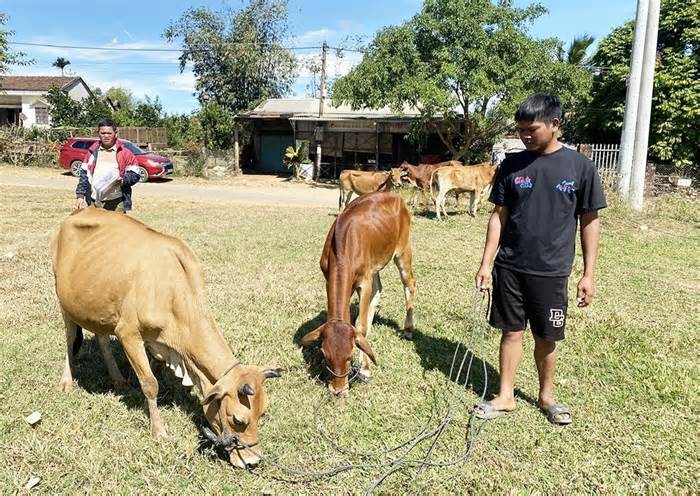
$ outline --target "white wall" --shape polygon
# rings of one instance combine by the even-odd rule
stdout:
[[[82,83],[78,84],[69,91],[68,94],[70,97],[77,101],[80,101],[89,96],[87,89]]]
[[[22,112],[26,118],[23,122],[24,127],[36,126],[36,116],[34,108],[31,107],[31,104],[35,103],[40,97],[34,96],[22,95]]]
[[[41,107],[47,107],[41,96],[31,95],[22,95],[21,100],[22,113],[26,116],[26,120],[23,121],[23,126],[28,127],[32,126],[43,127],[48,127],[50,123],[50,115],[49,118],[49,124],[37,124],[36,119],[36,110],[34,105]]]

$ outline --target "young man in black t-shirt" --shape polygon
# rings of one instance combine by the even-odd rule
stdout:
[[[493,272],[493,298],[490,321],[492,326],[502,330],[499,358],[500,374],[500,390],[496,397],[475,407],[475,415],[480,418],[492,419],[515,408],[514,390],[516,370],[521,358],[524,330],[529,323],[535,342],[534,355],[539,377],[538,404],[551,422],[562,425],[572,423],[572,414],[567,406],[555,403],[553,391],[556,356],[556,342],[563,339],[567,310],[567,285],[574,258],[577,221],[580,221],[584,266],[584,273],[577,287],[577,301],[579,308],[589,305],[595,293],[595,269],[600,231],[598,210],[607,207],[595,165],[581,154],[562,146],[557,139],[562,114],[559,98],[536,93],[521,104],[515,115],[518,131],[527,150],[505,158],[496,177],[490,199],[496,205],[489,221],[484,251],[480,267],[476,275],[476,287],[484,291],[487,287],[491,263],[495,256]]]

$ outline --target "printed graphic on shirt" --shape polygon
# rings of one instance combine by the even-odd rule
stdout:
[[[556,189],[562,192],[567,193],[573,193],[576,191],[575,184],[575,180],[562,180],[561,182],[556,185]]]
[[[528,176],[516,176],[514,180],[514,184],[519,188],[522,189],[531,189],[533,186],[532,179]]]
[[[550,317],[549,319],[552,323],[553,327],[558,328],[563,327],[565,319],[565,314],[562,309],[550,309]]]

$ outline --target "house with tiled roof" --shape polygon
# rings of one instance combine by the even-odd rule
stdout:
[[[25,76],[0,76],[0,125],[34,126],[45,127],[50,125],[49,105],[46,101],[46,95],[49,89],[55,86],[60,88],[77,102],[93,94],[81,77]]]

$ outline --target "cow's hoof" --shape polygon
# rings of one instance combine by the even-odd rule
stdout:
[[[413,330],[405,330],[400,336],[400,338],[406,340],[410,341],[413,340]]]
[[[161,427],[162,428],[151,428],[151,438],[158,443],[164,443],[170,441],[170,439],[165,429]]]
[[[72,381],[62,380],[59,384],[59,388],[62,392],[66,393],[70,393],[73,389],[73,383]]]

